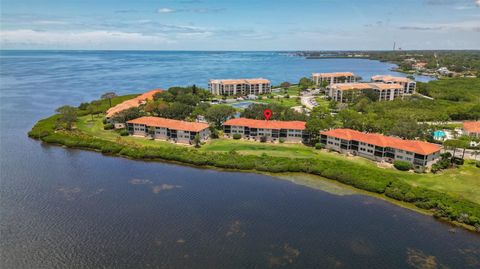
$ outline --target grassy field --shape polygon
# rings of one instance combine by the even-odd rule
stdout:
[[[261,143],[253,141],[241,140],[235,140],[223,138],[210,141],[201,147],[202,151],[228,152],[234,149],[238,154],[253,155],[259,155],[266,154],[270,156],[279,157],[299,158],[338,159],[347,160],[361,164],[372,166],[376,166],[375,163],[363,158],[357,157],[349,157],[336,153],[323,150],[317,150],[311,147],[306,146],[302,144],[292,143],[277,144],[269,143]]]
[[[111,99],[111,103],[113,107],[114,106],[122,102],[133,98],[139,95],[140,94],[128,94],[130,95],[117,96]],[[98,109],[102,111],[106,111],[109,107],[109,103],[108,99],[102,99],[101,101],[100,99],[100,104],[98,107]],[[90,112],[87,110],[79,110],[78,113],[79,116],[83,116],[88,114]]]
[[[454,169],[449,169],[436,174],[422,174],[415,177],[413,181],[407,181],[414,186],[420,186],[439,191],[448,193],[454,196],[465,198],[480,204],[480,168],[476,167],[474,161],[467,161],[464,165]]]
[[[298,96],[299,94],[299,87],[296,85],[292,85],[294,86],[290,86],[287,90],[287,93],[291,96]],[[285,92],[283,88],[278,89],[281,91],[277,92],[272,92],[272,95],[285,95]]]
[[[300,106],[301,104],[301,103],[299,99],[294,97],[292,98],[278,98],[276,97],[271,99],[266,97],[263,97],[263,99],[258,101],[260,102],[272,104],[278,104],[284,106],[291,107],[296,106]]]
[[[480,204],[480,168],[477,168],[473,162],[467,162],[459,168],[455,169],[451,169],[435,174],[430,173],[424,174],[416,174],[409,172],[402,172],[398,171],[393,168],[378,168],[375,162],[359,157],[352,157],[333,152],[329,152],[325,150],[319,150],[300,144],[290,144],[286,143],[282,144],[262,143],[252,141],[225,139],[222,138],[209,141],[197,150],[203,152],[229,152],[233,150],[242,155],[255,155],[259,156],[263,154],[274,157],[303,158],[314,158],[320,160],[342,160],[371,167],[378,169],[387,169],[400,176],[408,183],[414,186],[420,186],[450,194],[454,196],[464,198]],[[118,139],[144,146],[149,146],[158,148],[181,147],[190,147],[179,144],[173,144],[169,142],[129,136],[123,137],[114,131],[107,131],[103,129],[102,115],[98,116],[94,116],[94,120],[89,116],[84,116],[80,117],[77,124],[77,128],[86,133],[96,137],[111,141],[117,141]]]
[[[124,141],[130,142],[145,146],[150,146],[162,148],[163,147],[175,147],[176,145],[165,141],[151,140],[146,138],[127,136],[120,136],[118,132],[111,130],[107,130],[109,131],[103,129],[103,124],[102,120],[104,115],[93,116],[93,122],[91,116],[85,116],[79,117],[76,125],[78,129],[86,133],[95,137],[104,139],[110,141],[116,141],[120,139]]]
[[[327,100],[321,97],[316,97],[315,100],[318,104],[320,106],[326,108],[328,108],[330,104],[330,101]]]

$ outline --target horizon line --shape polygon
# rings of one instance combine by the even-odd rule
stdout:
[[[421,49],[399,50],[394,50],[396,51],[386,49],[354,50],[310,50],[312,49],[304,50],[188,50],[152,49],[6,49],[0,48],[0,52],[17,51],[35,51],[56,52],[54,51],[63,52],[86,52],[93,51],[116,52],[395,52],[399,53],[404,52],[434,51],[480,51],[480,48],[476,49]]]

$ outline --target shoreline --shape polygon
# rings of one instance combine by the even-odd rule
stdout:
[[[474,227],[455,221],[450,221],[440,218],[435,218],[432,211],[419,208],[410,203],[396,200],[385,195],[366,191],[334,180],[319,176],[302,173],[283,173],[279,174],[267,173],[260,173],[283,180],[285,180],[293,183],[299,185],[314,189],[320,190],[335,195],[343,196],[346,195],[361,195],[370,197],[381,200],[393,205],[427,216],[431,216],[436,220],[446,224],[454,228],[461,228],[478,235]],[[334,191],[336,188],[344,190],[341,194]],[[333,190],[331,189],[333,185]]]
[[[29,133],[29,137],[39,141],[48,145],[58,146],[71,149],[84,150],[100,153],[105,156],[126,158],[130,160],[146,162],[156,162],[173,164],[182,166],[186,166],[197,169],[210,169],[220,171],[246,173],[253,173],[266,175],[283,180],[287,180],[293,183],[312,188],[318,189],[329,192],[324,188],[318,188],[318,183],[322,181],[329,184],[333,184],[341,189],[353,192],[353,194],[364,195],[383,200],[397,206],[411,210],[424,215],[432,216],[439,221],[444,222],[454,227],[464,228],[464,229],[478,234],[479,230],[474,226],[463,223],[440,216],[435,216],[435,209],[424,209],[420,208],[413,203],[402,201],[389,197],[384,193],[378,193],[364,189],[358,188],[353,185],[346,184],[336,179],[332,179],[319,175],[302,172],[272,172],[253,169],[241,169],[237,168],[221,167],[213,165],[200,165],[193,163],[189,163],[177,160],[172,160],[160,158],[151,158],[147,159],[139,158],[117,153],[111,153],[105,152],[101,149],[94,148],[90,146],[72,146],[62,143],[44,141],[41,137],[35,137]],[[305,178],[314,179],[316,183],[317,187],[314,187],[306,183]]]

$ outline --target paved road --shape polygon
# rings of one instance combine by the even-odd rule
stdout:
[[[474,154],[475,150],[466,149],[465,152],[464,159],[476,160],[480,160],[480,154],[480,150],[478,150],[479,153],[476,155]],[[455,156],[458,157],[462,157],[463,153],[463,149],[457,149],[455,153]],[[445,150],[443,151],[447,151],[453,154],[453,150]]]
[[[318,104],[315,100],[315,96],[312,94],[315,94],[311,91],[305,92],[307,93],[302,94],[301,99],[301,104],[305,106],[307,109],[311,110],[315,107],[319,105]]]

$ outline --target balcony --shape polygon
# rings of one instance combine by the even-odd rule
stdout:
[[[422,159],[414,159],[413,164],[416,165],[423,166],[425,165],[425,161]]]

